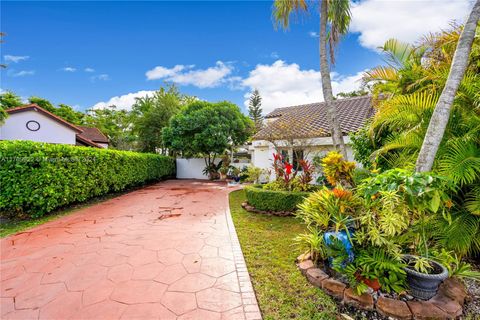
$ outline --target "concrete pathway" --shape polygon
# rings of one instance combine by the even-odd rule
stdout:
[[[38,227],[1,240],[1,262],[0,266],[1,292],[1,319],[203,319],[260,319],[261,317],[228,208],[228,189],[225,184],[200,181],[171,180],[141,189],[81,210]]]

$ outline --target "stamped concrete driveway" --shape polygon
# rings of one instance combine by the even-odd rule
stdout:
[[[1,319],[8,319],[240,319],[261,319],[260,314],[250,280],[228,209],[228,188],[223,184],[200,181],[172,180],[147,187],[81,210],[36,228],[1,240]]]

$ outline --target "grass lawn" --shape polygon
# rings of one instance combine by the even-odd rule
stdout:
[[[264,320],[277,319],[336,319],[337,311],[335,302],[321,290],[312,286],[298,270],[294,262],[296,258],[300,253],[294,244],[292,239],[304,230],[303,226],[294,217],[279,217],[250,213],[244,210],[240,205],[245,199],[244,191],[240,190],[230,193],[230,209],[257,297]]]

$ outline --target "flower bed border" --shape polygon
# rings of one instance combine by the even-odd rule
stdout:
[[[375,310],[381,315],[387,317],[392,317],[398,319],[448,319],[457,318],[461,316],[463,312],[463,307],[467,293],[465,286],[459,281],[453,278],[448,278],[441,284],[437,293],[434,297],[427,301],[404,301],[383,297],[379,297],[376,301],[371,294],[365,293],[360,296],[356,295],[354,291],[343,283],[331,277],[318,267],[317,269],[308,255],[300,255],[297,259],[297,266],[301,272],[311,284],[323,290],[324,292],[345,304],[364,310],[371,311]]]

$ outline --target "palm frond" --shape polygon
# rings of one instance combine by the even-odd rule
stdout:
[[[476,185],[471,191],[467,193],[464,206],[465,206],[466,210],[472,214],[480,216],[480,185]]]
[[[290,22],[290,17],[292,14],[297,16],[302,13],[307,13],[308,9],[307,0],[275,0],[273,6],[273,10],[272,15],[275,27],[277,28],[280,27],[284,29],[288,29]]]
[[[449,143],[448,149],[440,160],[439,163],[440,172],[445,175],[450,177],[454,182],[462,185],[472,183],[480,178],[480,148],[478,144],[473,141],[454,140]]]

